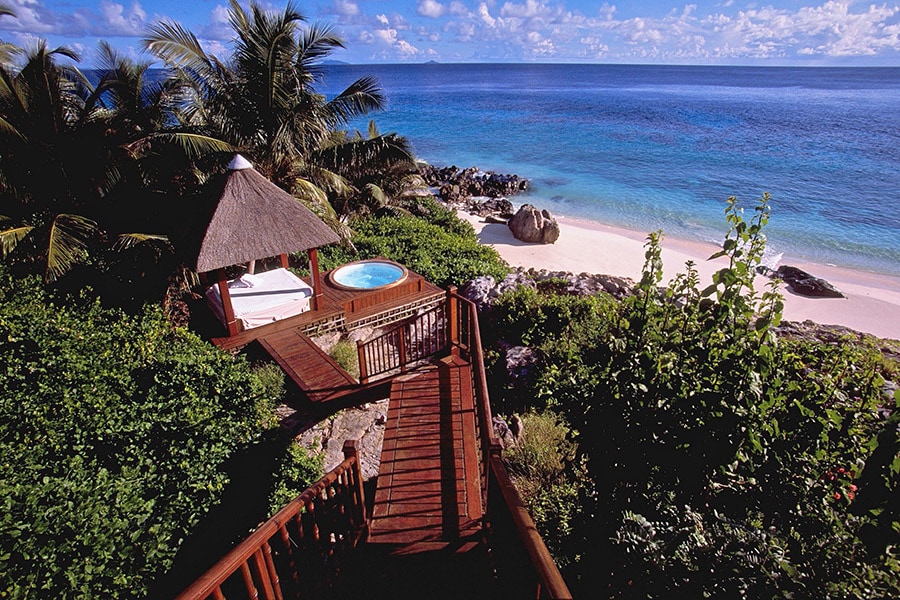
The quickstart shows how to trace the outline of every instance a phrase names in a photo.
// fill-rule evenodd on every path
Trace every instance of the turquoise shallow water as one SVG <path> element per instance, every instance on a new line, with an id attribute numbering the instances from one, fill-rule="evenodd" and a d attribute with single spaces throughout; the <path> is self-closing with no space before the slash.
<path id="1" fill-rule="evenodd" d="M 717 242 L 725 235 L 724 201 L 733 194 L 749 209 L 764 191 L 771 194 L 772 216 L 767 230 L 771 255 L 900 276 L 900 103 L 900 68 L 783 68 L 596 65 L 421 65 L 328 65 L 321 92 L 333 94 L 361 75 L 374 75 L 386 91 L 388 108 L 373 117 L 382 132 L 394 131 L 409 138 L 418 157 L 437 165 L 456 165 L 517 174 L 533 181 L 532 190 L 512 201 L 530 202 L 557 214 L 599 221 L 643 232 L 662 229 L 667 236 Z M 353 125 L 365 131 L 365 121 Z"/>

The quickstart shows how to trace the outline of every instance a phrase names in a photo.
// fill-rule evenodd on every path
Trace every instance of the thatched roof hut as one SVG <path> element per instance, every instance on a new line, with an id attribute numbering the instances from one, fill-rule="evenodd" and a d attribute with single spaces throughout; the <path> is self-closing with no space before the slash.
<path id="1" fill-rule="evenodd" d="M 238 331 L 225 274 L 226 267 L 266 258 L 280 256 L 283 268 L 288 266 L 287 256 L 293 252 L 308 251 L 313 294 L 311 306 L 314 311 L 318 309 L 321 296 L 321 282 L 316 251 L 318 247 L 341 241 L 339 236 L 298 200 L 258 173 L 246 159 L 238 153 L 228 166 L 228 171 L 215 191 L 219 199 L 206 227 L 196 258 L 197 273 L 215 272 L 229 334 L 234 335 Z"/>
<path id="2" fill-rule="evenodd" d="M 340 241 L 338 235 L 298 200 L 258 173 L 244 157 L 237 154 L 228 167 L 229 171 L 224 179 L 218 202 L 204 234 L 197 257 L 196 268 L 198 272 L 207 272 L 255 260 L 309 250 Z"/>

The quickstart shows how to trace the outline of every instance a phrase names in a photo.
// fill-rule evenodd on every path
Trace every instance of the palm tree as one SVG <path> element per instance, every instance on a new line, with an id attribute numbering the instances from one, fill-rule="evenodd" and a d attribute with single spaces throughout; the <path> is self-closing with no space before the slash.
<path id="1" fill-rule="evenodd" d="M 54 59 L 59 56 L 77 60 L 77 55 L 65 48 L 50 50 L 42 43 L 28 55 L 22 68 L 17 71 L 8 63 L 0 64 L 0 153 L 3 159 L 0 168 L 0 220 L 0 249 L 4 258 L 20 264 L 41 265 L 46 281 L 52 281 L 86 257 L 88 246 L 100 233 L 95 221 L 84 213 L 86 196 L 102 192 L 112 179 L 105 169 L 105 161 L 97 159 L 98 148 L 78 133 L 84 123 L 87 96 L 83 93 L 91 87 L 74 68 L 58 65 Z"/>
<path id="2" fill-rule="evenodd" d="M 394 133 L 380 134 L 374 121 L 369 121 L 368 138 L 358 131 L 351 135 L 344 131 L 336 132 L 329 143 L 312 155 L 311 161 L 342 177 L 349 192 L 332 200 L 338 214 L 344 219 L 354 216 L 361 216 L 395 204 L 417 190 L 425 189 L 427 185 L 418 173 L 408 139 Z"/>
<path id="3" fill-rule="evenodd" d="M 174 76 L 192 83 L 194 92 L 184 111 L 188 123 L 201 126 L 207 134 L 229 143 L 250 159 L 261 173 L 308 204 L 338 230 L 342 226 L 327 199 L 352 193 L 352 186 L 340 175 L 315 162 L 318 151 L 333 141 L 333 132 L 353 119 L 383 108 L 384 98 L 376 81 L 370 77 L 361 77 L 330 101 L 314 89 L 321 76 L 320 61 L 335 49 L 344 47 L 343 42 L 330 26 L 317 24 L 301 28 L 305 18 L 290 1 L 282 13 L 266 12 L 253 1 L 248 14 L 235 0 L 230 0 L 229 19 L 235 34 L 233 56 L 228 61 L 205 52 L 195 35 L 177 23 L 161 22 L 150 27 L 144 47 L 174 69 Z"/>
<path id="4" fill-rule="evenodd" d="M 78 56 L 66 47 L 49 51 L 43 42 L 26 56 L 21 69 L 8 62 L 0 65 L 0 209 L 0 256 L 28 271 L 42 271 L 45 280 L 51 283 L 78 264 L 97 262 L 108 250 L 132 247 L 137 243 L 167 243 L 146 221 L 134 217 L 159 212 L 150 207 L 126 203 L 161 181 L 177 181 L 176 168 L 186 169 L 192 152 L 198 149 L 222 151 L 231 147 L 219 141 L 167 128 L 178 121 L 171 113 L 173 90 L 165 85 L 147 85 L 144 79 L 149 64 L 136 64 L 117 55 L 108 44 L 101 44 L 100 80 L 95 86 L 76 66 L 58 64 L 58 57 L 78 61 Z"/>

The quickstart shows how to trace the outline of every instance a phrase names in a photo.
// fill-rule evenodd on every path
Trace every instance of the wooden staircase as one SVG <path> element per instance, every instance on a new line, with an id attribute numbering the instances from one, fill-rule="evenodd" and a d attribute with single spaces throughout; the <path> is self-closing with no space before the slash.
<path id="1" fill-rule="evenodd" d="M 419 316 L 416 320 L 358 347 L 363 383 L 352 385 L 347 374 L 300 332 L 289 328 L 261 337 L 260 343 L 315 403 L 359 401 L 374 390 L 389 386 L 390 398 L 379 473 L 370 513 L 364 494 L 355 442 L 345 444 L 345 461 L 254 532 L 179 596 L 179 600 L 233 597 L 273 600 L 295 597 L 372 600 L 518 598 L 571 598 L 569 591 L 500 460 L 500 444 L 492 437 L 490 409 L 475 306 L 451 291 L 445 304 Z"/>
<path id="2" fill-rule="evenodd" d="M 427 366 L 393 379 L 380 466 L 368 536 L 345 573 L 354 573 L 353 577 L 341 577 L 338 597 L 379 599 L 460 598 L 499 598 L 485 537 L 481 488 L 482 469 L 475 432 L 475 411 L 471 365 L 458 357 L 448 356 Z"/>
<path id="3" fill-rule="evenodd" d="M 483 511 L 481 500 L 480 469 L 477 450 L 471 368 L 467 362 L 453 356 L 438 360 L 436 365 L 393 380 L 368 543 L 399 544 L 454 542 L 471 536 L 480 530 Z"/>

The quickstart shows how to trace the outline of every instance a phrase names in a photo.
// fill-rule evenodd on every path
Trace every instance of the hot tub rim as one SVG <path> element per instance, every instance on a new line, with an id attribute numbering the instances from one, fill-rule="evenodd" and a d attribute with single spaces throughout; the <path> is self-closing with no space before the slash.
<path id="1" fill-rule="evenodd" d="M 347 291 L 378 291 L 392 288 L 405 282 L 408 277 L 409 271 L 405 266 L 395 261 L 384 258 L 370 258 L 350 262 L 339 266 L 329 272 L 328 277 L 329 282 L 334 286 L 339 289 Z M 367 263 L 385 263 L 397 267 L 401 270 L 401 274 L 395 281 L 376 287 L 369 288 L 365 287 L 349 286 L 341 283 L 335 279 L 334 274 L 346 267 Z"/>

